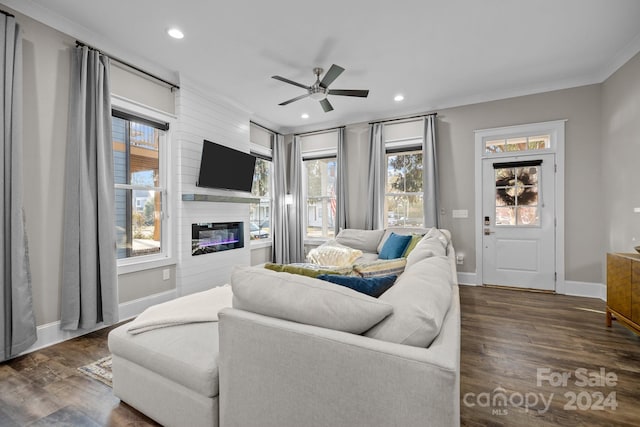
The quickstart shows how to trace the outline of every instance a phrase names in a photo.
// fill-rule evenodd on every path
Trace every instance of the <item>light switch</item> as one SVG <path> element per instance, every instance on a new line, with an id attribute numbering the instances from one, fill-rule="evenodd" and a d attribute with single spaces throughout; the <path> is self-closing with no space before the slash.
<path id="1" fill-rule="evenodd" d="M 163 272 L 163 280 L 169 280 L 170 278 L 170 269 L 164 269 Z"/>
<path id="2" fill-rule="evenodd" d="M 452 217 L 455 218 L 468 218 L 468 210 L 455 210 L 455 208 L 452 212 Z"/>
<path id="3" fill-rule="evenodd" d="M 634 213 L 640 213 L 640 207 L 635 207 L 633 210 Z"/>

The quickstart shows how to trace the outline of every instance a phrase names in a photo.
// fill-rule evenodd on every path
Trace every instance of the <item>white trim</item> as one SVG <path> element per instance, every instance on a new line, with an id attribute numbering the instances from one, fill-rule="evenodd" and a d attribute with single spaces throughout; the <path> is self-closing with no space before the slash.
<path id="1" fill-rule="evenodd" d="M 457 272 L 457 276 L 458 284 L 461 285 L 477 286 L 477 277 L 476 273 L 461 272 Z"/>
<path id="2" fill-rule="evenodd" d="M 567 295 L 602 299 L 600 300 L 606 301 L 606 285 L 601 283 L 597 283 L 573 281 L 565 281 L 564 286 L 564 292 L 561 294 Z"/>
<path id="3" fill-rule="evenodd" d="M 259 240 L 254 240 L 250 241 L 249 248 L 250 246 L 250 250 L 258 249 L 272 246 L 272 239 L 257 239 Z"/>
<path id="4" fill-rule="evenodd" d="M 176 206 L 177 194 L 173 190 L 177 188 L 175 175 L 176 165 L 171 159 L 176 159 L 175 146 L 172 141 L 173 137 L 173 129 L 177 123 L 177 116 L 112 93 L 111 97 L 112 107 L 142 117 L 158 121 L 163 121 L 169 123 L 169 129 L 165 131 L 162 140 L 160 169 L 161 177 L 164 177 L 164 189 L 162 193 L 162 242 L 162 252 L 157 254 L 119 259 L 117 263 L 118 274 L 123 274 L 176 264 L 174 245 L 176 241 L 177 227 L 172 217 L 172 213 L 177 211 Z M 144 189 L 154 190 L 152 187 Z"/>
<path id="5" fill-rule="evenodd" d="M 561 294 L 565 294 L 565 276 L 564 253 L 565 243 L 564 239 L 565 229 L 565 180 L 564 176 L 565 164 L 565 125 L 567 120 L 552 121 L 479 130 L 475 131 L 475 211 L 476 281 L 476 285 L 482 285 L 483 271 L 483 257 L 482 232 L 483 228 L 482 215 L 482 161 L 486 158 L 495 158 L 500 156 L 487 155 L 485 151 L 484 140 L 488 138 L 528 134 L 530 135 L 548 133 L 552 135 L 551 142 L 551 150 L 541 150 L 515 152 L 507 154 L 521 156 L 548 153 L 554 153 L 557 169 L 555 180 L 556 187 L 555 192 L 556 227 L 555 232 L 555 264 L 557 276 L 555 291 Z"/>
<path id="6" fill-rule="evenodd" d="M 19 355 L 24 355 L 43 348 L 105 328 L 107 325 L 101 324 L 94 328 L 87 330 L 69 331 L 60 329 L 61 321 L 57 321 L 37 326 L 37 341 L 27 350 Z M 177 298 L 177 290 L 172 290 L 156 294 L 128 302 L 119 304 L 119 315 L 120 321 L 126 320 L 135 317 L 147 308 L 151 306 Z"/>

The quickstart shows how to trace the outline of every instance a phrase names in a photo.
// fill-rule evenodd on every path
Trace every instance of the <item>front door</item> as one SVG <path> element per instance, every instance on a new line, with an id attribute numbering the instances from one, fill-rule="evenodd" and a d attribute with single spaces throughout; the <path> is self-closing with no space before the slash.
<path id="1" fill-rule="evenodd" d="M 542 154 L 541 155 L 488 158 L 482 160 L 482 205 L 483 283 L 485 284 L 555 291 L 555 154 Z"/>

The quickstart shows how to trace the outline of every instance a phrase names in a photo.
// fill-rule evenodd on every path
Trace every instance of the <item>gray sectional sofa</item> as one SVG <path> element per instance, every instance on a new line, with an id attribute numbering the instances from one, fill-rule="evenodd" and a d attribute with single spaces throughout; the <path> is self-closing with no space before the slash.
<path id="1" fill-rule="evenodd" d="M 406 268 L 395 284 L 377 299 L 317 279 L 247 267 L 235 269 L 232 277 L 233 307 L 220 310 L 218 322 L 195 323 L 159 329 L 132 336 L 124 325 L 109 333 L 109 345 L 113 355 L 114 395 L 164 425 L 171 426 L 277 427 L 313 426 L 459 426 L 459 398 L 460 309 L 453 247 L 446 231 L 444 255 L 434 253 L 435 241 L 420 245 L 408 256 Z"/>

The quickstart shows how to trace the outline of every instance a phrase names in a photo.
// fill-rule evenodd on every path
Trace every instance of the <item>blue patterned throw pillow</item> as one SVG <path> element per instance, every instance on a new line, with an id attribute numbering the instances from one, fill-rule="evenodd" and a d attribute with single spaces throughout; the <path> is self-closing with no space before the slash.
<path id="1" fill-rule="evenodd" d="M 317 276 L 317 279 L 324 280 L 336 284 L 344 286 L 376 298 L 381 295 L 394 284 L 397 278 L 397 275 L 393 275 L 365 278 L 359 277 L 328 274 L 322 274 Z"/>

